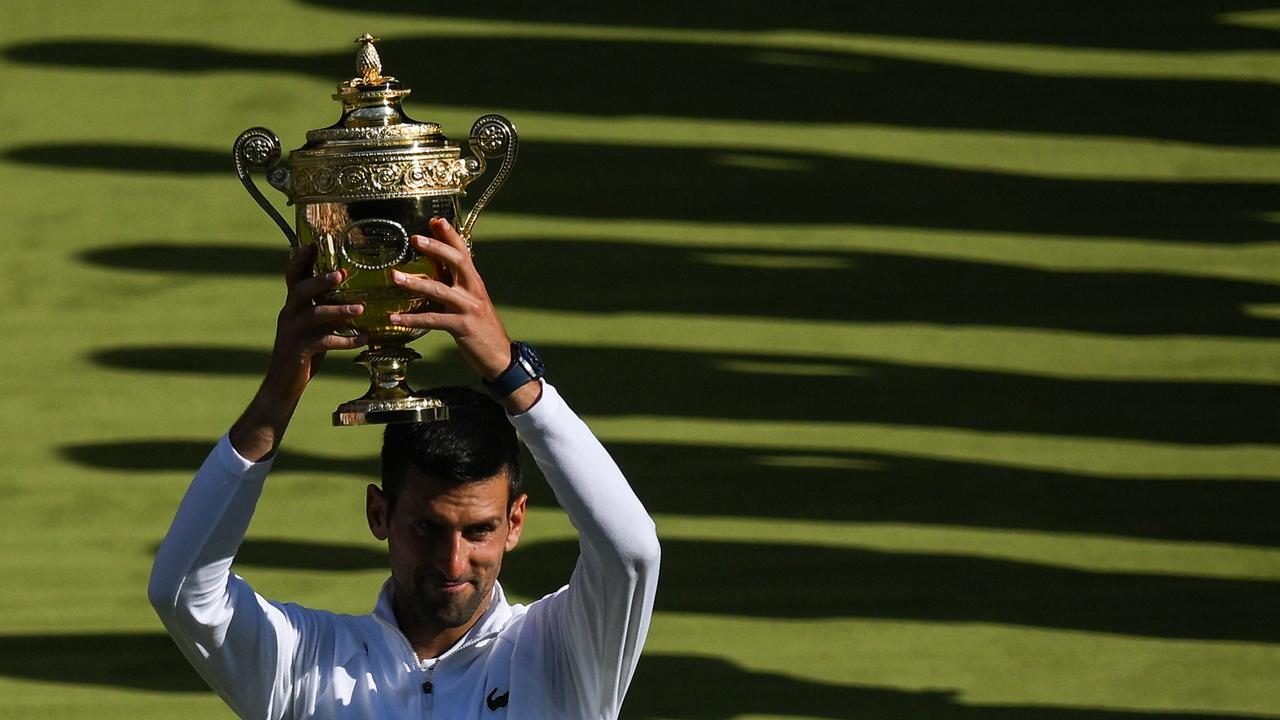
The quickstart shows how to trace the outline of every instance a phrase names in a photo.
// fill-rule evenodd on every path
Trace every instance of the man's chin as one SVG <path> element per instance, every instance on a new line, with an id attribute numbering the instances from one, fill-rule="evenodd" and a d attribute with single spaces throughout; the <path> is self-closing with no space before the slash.
<path id="1" fill-rule="evenodd" d="M 427 594 L 419 597 L 417 605 L 422 616 L 429 619 L 442 628 L 455 628 L 467 624 L 475 615 L 480 605 L 480 600 L 475 590 L 469 586 L 467 590 L 451 593 Z"/>

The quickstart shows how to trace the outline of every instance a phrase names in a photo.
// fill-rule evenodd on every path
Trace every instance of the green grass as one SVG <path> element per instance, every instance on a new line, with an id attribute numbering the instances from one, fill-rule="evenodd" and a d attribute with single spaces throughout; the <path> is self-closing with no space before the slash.
<path id="1" fill-rule="evenodd" d="M 231 141 L 250 125 L 271 126 L 289 149 L 337 116 L 328 94 L 350 73 L 351 39 L 368 30 L 383 37 L 385 67 L 415 89 L 408 109 L 459 140 L 480 113 L 502 111 L 519 126 L 523 151 L 511 180 L 476 226 L 478 258 L 512 332 L 543 349 L 557 385 L 611 447 L 656 518 L 667 549 L 659 608 L 625 717 L 1126 720 L 1151 717 L 1280 718 L 1280 534 L 1273 519 L 1280 504 L 1280 145 L 1275 8 L 1213 14 L 1185 2 L 1133 17 L 1102 3 L 1008 13 L 925 1 L 852 7 L 741 5 L 735 14 L 499 5 L 424 13 L 391 1 L 385 14 L 346 10 L 326 2 L 9 3 L 0 25 L 0 216 L 5 220 L 2 298 L 10 337 L 0 373 L 0 438 L 0 718 L 228 718 L 172 649 L 144 598 L 151 556 L 199 459 L 248 401 L 264 363 L 281 294 L 285 241 L 241 189 L 228 160 Z M 361 390 L 360 375 L 337 355 L 305 399 L 251 530 L 244 573 L 264 594 L 340 611 L 367 612 L 383 574 L 359 504 L 376 462 L 377 432 L 328 427 L 330 409 Z M 526 600 L 558 582 L 573 531 L 542 491 L 504 582 Z M 467 381 L 446 337 L 419 340 L 419 384 Z"/>

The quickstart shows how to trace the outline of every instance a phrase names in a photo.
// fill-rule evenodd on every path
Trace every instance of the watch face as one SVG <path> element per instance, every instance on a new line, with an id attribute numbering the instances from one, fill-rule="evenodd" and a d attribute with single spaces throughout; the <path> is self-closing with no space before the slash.
<path id="1" fill-rule="evenodd" d="M 521 342 L 517 344 L 519 349 L 519 359 L 532 378 L 538 378 L 543 376 L 545 372 L 545 365 L 532 347 L 525 343 Z"/>

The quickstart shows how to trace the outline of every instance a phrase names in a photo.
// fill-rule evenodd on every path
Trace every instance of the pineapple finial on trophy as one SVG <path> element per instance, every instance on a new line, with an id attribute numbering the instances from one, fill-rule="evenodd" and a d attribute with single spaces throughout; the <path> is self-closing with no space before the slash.
<path id="1" fill-rule="evenodd" d="M 356 69 L 360 76 L 351 80 L 350 85 L 378 85 L 395 79 L 391 77 L 382 75 L 382 65 L 374 43 L 381 39 L 365 32 L 354 42 L 362 44 L 356 56 Z"/>

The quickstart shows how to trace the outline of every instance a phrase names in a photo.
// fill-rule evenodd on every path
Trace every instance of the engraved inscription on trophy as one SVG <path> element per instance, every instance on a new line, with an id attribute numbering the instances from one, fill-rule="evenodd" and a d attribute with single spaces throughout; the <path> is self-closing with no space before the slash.
<path id="1" fill-rule="evenodd" d="M 343 258 L 352 265 L 363 270 L 380 270 L 389 268 L 399 264 L 407 258 L 409 253 L 409 235 L 402 225 L 394 221 L 382 219 L 365 219 L 353 222 L 340 233 L 338 248 Z"/>

